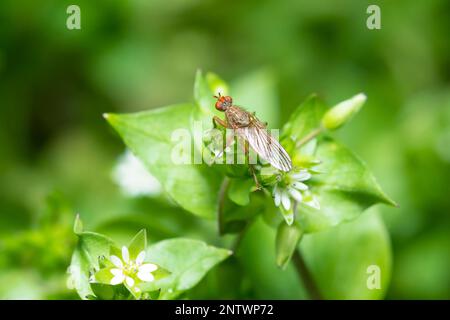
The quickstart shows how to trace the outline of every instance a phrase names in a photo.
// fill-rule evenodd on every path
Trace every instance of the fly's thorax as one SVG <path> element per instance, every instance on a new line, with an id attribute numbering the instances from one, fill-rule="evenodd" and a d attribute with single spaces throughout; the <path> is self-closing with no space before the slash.
<path id="1" fill-rule="evenodd" d="M 234 105 L 229 107 L 225 110 L 225 115 L 229 124 L 234 128 L 245 127 L 249 125 L 251 121 L 250 114 L 246 111 L 239 107 Z"/>

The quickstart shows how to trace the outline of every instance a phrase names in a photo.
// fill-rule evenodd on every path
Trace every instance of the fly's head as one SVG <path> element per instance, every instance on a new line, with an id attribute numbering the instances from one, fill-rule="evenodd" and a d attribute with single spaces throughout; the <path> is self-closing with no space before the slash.
<path id="1" fill-rule="evenodd" d="M 227 110 L 226 109 L 232 105 L 232 100 L 231 96 L 222 96 L 219 92 L 219 95 L 213 97 L 217 99 L 217 101 L 215 104 L 215 108 L 218 110 L 223 112 Z"/>

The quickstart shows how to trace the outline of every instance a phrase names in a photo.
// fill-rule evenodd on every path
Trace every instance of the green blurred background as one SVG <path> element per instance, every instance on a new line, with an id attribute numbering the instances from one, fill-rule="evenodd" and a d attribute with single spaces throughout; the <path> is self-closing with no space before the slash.
<path id="1" fill-rule="evenodd" d="M 87 229 L 103 232 L 118 240 L 127 239 L 143 227 L 147 228 L 151 241 L 180 236 L 204 239 L 212 244 L 221 244 L 213 222 L 202 221 L 177 208 L 163 196 L 131 196 L 123 193 L 112 172 L 126 148 L 101 116 L 103 112 L 132 112 L 192 100 L 193 79 L 197 69 L 214 71 L 230 82 L 253 77 L 268 79 L 276 88 L 281 124 L 300 102 L 314 91 L 332 105 L 361 91 L 367 94 L 368 102 L 360 114 L 337 135 L 366 161 L 387 193 L 400 204 L 399 208 L 379 207 L 392 239 L 393 272 L 386 299 L 450 299 L 450 198 L 449 194 L 450 180 L 450 2 L 446 0 L 414 1 L 364 1 L 359 0 L 291 1 L 134 0 L 60 1 L 2 0 L 0 8 L 0 298 L 61 299 L 77 298 L 66 286 L 66 271 L 76 238 L 71 231 L 75 212 L 80 212 Z M 201 298 L 258 298 L 244 279 L 218 291 L 212 289 L 215 280 L 212 276 L 196 290 Z M 381 6 L 381 30 L 368 30 L 366 9 L 370 3 Z M 81 7 L 81 30 L 68 30 L 66 9 L 72 3 Z M 228 261 L 220 269 L 220 276 L 238 276 Z"/>

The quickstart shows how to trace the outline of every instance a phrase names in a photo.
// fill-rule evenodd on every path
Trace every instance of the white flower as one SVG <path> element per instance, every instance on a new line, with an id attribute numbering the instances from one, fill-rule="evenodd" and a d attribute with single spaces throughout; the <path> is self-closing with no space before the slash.
<path id="1" fill-rule="evenodd" d="M 273 188 L 273 192 L 274 202 L 278 208 L 281 204 L 286 211 L 290 210 L 292 204 L 291 198 L 298 202 L 302 202 L 316 209 L 320 209 L 319 203 L 316 197 L 308 190 L 308 186 L 303 182 L 311 178 L 311 174 L 306 170 L 301 170 L 299 171 L 291 171 L 284 176 L 282 180 Z"/>
<path id="2" fill-rule="evenodd" d="M 130 287 L 134 287 L 136 280 L 136 276 L 140 281 L 150 282 L 154 280 L 152 272 L 157 270 L 158 266 L 154 264 L 148 263 L 144 264 L 145 255 L 145 251 L 141 251 L 138 255 L 135 260 L 131 260 L 129 256 L 129 252 L 127 247 L 123 246 L 122 249 L 122 259 L 114 255 L 110 255 L 110 260 L 116 268 L 113 268 L 109 271 L 112 273 L 113 277 L 110 282 L 111 285 L 116 285 L 120 284 L 124 282 Z"/>
<path id="3" fill-rule="evenodd" d="M 117 165 L 114 167 L 112 175 L 113 179 L 120 187 L 124 194 L 132 197 L 144 195 L 156 196 L 162 192 L 162 187 L 157 179 L 147 171 L 140 159 L 133 155 L 128 149 L 124 154 L 120 156 Z"/>

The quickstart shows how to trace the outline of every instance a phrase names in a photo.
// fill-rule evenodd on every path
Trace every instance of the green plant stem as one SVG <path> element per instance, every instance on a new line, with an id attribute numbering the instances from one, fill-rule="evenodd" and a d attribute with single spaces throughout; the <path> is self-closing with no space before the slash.
<path id="1" fill-rule="evenodd" d="M 313 130 L 296 143 L 296 148 L 298 148 L 302 146 L 308 142 L 316 137 L 324 131 L 324 129 L 322 126 Z"/>
<path id="2" fill-rule="evenodd" d="M 319 290 L 307 266 L 299 249 L 297 248 L 294 252 L 292 259 L 298 275 L 302 281 L 311 299 L 316 300 L 323 300 Z"/>

